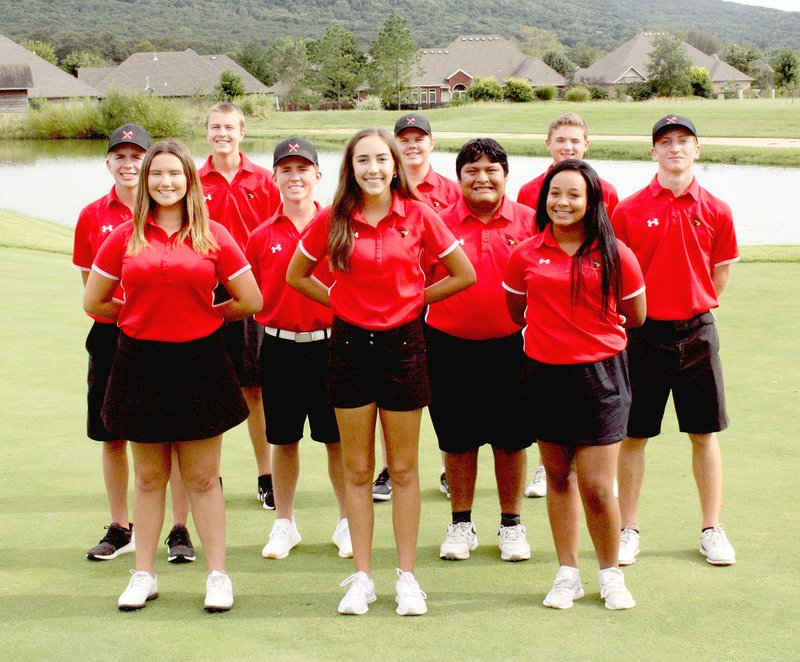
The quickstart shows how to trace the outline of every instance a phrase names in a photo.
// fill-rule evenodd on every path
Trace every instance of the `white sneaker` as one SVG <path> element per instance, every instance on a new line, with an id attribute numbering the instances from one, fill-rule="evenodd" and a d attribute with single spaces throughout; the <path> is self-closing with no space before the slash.
<path id="1" fill-rule="evenodd" d="M 706 556 L 707 562 L 713 565 L 721 566 L 734 564 L 736 562 L 735 551 L 727 538 L 723 525 L 719 524 L 714 527 L 704 530 L 701 534 L 701 543 L 699 551 Z"/>
<path id="2" fill-rule="evenodd" d="M 636 604 L 630 592 L 625 585 L 624 575 L 619 568 L 612 567 L 604 569 L 599 572 L 599 582 L 601 589 L 601 598 L 604 599 L 606 608 L 613 610 L 621 610 L 633 608 Z"/>
<path id="3" fill-rule="evenodd" d="M 526 497 L 535 498 L 545 497 L 547 489 L 546 480 L 546 473 L 543 465 L 538 465 L 536 469 L 532 480 L 525 488 L 524 493 Z"/>
<path id="4" fill-rule="evenodd" d="M 275 520 L 267 543 L 262 550 L 262 556 L 266 558 L 275 559 L 282 559 L 287 557 L 291 549 L 302 540 L 297 528 L 293 517 L 291 520 L 282 518 Z"/>
<path id="5" fill-rule="evenodd" d="M 338 521 L 335 531 L 332 536 L 332 540 L 338 548 L 338 556 L 344 558 L 353 558 L 353 551 L 348 522 L 347 518 L 343 518 Z"/>
<path id="6" fill-rule="evenodd" d="M 396 613 L 402 616 L 415 616 L 427 613 L 426 593 L 422 591 L 417 581 L 412 573 L 403 571 L 398 568 L 396 570 L 398 577 L 396 584 L 396 602 L 397 604 Z"/>
<path id="7" fill-rule="evenodd" d="M 230 610 L 234 603 L 232 583 L 227 573 L 214 570 L 207 576 L 206 593 L 204 604 L 204 609 L 209 612 L 221 612 Z"/>
<path id="8" fill-rule="evenodd" d="M 156 576 L 143 571 L 137 571 L 131 570 L 131 578 L 127 587 L 120 596 L 118 600 L 118 609 L 125 611 L 136 610 L 144 607 L 147 601 L 156 599 L 158 595 L 157 579 Z"/>
<path id="9" fill-rule="evenodd" d="M 618 558 L 618 564 L 621 566 L 628 566 L 634 564 L 639 553 L 640 549 L 639 545 L 640 541 L 640 532 L 634 528 L 635 524 L 629 524 L 621 531 Z"/>
<path id="10" fill-rule="evenodd" d="M 560 566 L 555 579 L 553 587 L 548 593 L 543 601 L 543 605 L 547 607 L 559 609 L 567 609 L 573 607 L 573 601 L 581 598 L 585 595 L 577 568 L 566 566 Z"/>
<path id="11" fill-rule="evenodd" d="M 464 560 L 469 558 L 470 552 L 475 550 L 478 546 L 478 541 L 476 532 L 472 522 L 449 523 L 445 540 L 440 547 L 440 558 L 448 560 Z"/>
<path id="12" fill-rule="evenodd" d="M 350 585 L 349 589 L 338 605 L 338 613 L 348 615 L 360 615 L 365 614 L 368 610 L 368 605 L 377 599 L 373 580 L 369 577 L 362 570 L 351 575 L 342 582 L 339 587 Z"/>
<path id="13" fill-rule="evenodd" d="M 526 537 L 526 528 L 519 524 L 510 527 L 500 526 L 498 533 L 499 539 L 499 546 L 501 553 L 501 559 L 505 561 L 522 561 L 530 559 L 531 555 L 531 549 Z"/>

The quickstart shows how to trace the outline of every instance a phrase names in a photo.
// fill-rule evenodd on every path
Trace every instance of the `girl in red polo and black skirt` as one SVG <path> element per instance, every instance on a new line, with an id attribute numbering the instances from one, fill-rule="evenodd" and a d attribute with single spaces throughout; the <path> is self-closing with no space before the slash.
<path id="1" fill-rule="evenodd" d="M 524 325 L 523 409 L 531 436 L 537 440 L 547 475 L 547 508 L 560 567 L 553 588 L 544 599 L 544 606 L 565 609 L 584 594 L 577 568 L 581 501 L 600 567 L 601 596 L 609 609 L 626 609 L 636 606 L 618 567 L 620 513 L 612 488 L 620 442 L 624 436 L 631 401 L 625 349 L 627 342 L 625 327 L 641 326 L 645 316 L 644 282 L 638 262 L 629 248 L 615 238 L 603 202 L 601 184 L 594 170 L 583 161 L 566 160 L 551 168 L 543 183 L 536 216 L 540 234 L 519 244 L 508 262 L 503 285 L 507 291 L 507 305 L 513 319 Z"/>
<path id="2" fill-rule="evenodd" d="M 246 419 L 248 413 L 230 360 L 224 348 L 220 330 L 224 321 L 240 319 L 259 310 L 262 298 L 244 255 L 226 230 L 208 218 L 196 169 L 187 148 L 175 141 L 162 141 L 149 149 L 142 164 L 133 220 L 116 228 L 98 252 L 84 292 L 84 310 L 116 321 L 121 332 L 103 408 L 104 425 L 118 438 L 131 440 L 135 472 L 134 517 L 137 533 L 136 570 L 117 603 L 121 610 L 139 609 L 159 595 L 153 562 L 163 523 L 165 492 L 174 447 L 208 564 L 205 608 L 210 611 L 229 610 L 233 603 L 232 586 L 225 569 L 225 507 L 218 475 L 222 433 Z M 223 283 L 233 299 L 215 307 L 212 303 L 216 282 Z M 125 303 L 112 298 L 119 283 L 126 292 Z"/>
<path id="3" fill-rule="evenodd" d="M 413 575 L 420 514 L 418 447 L 421 410 L 430 400 L 421 317 L 423 306 L 454 294 L 474 282 L 474 269 L 439 216 L 418 199 L 408 180 L 392 137 L 381 129 L 362 129 L 346 145 L 334 202 L 307 227 L 286 273 L 289 284 L 316 301 L 332 307 L 334 319 L 329 347 L 328 396 L 337 416 L 344 464 L 346 509 L 351 535 L 356 572 L 341 583 L 350 587 L 337 608 L 341 614 L 364 614 L 376 597 L 371 572 L 371 552 L 374 521 L 371 483 L 375 464 L 375 428 L 378 411 L 385 432 L 389 469 L 393 482 L 393 523 L 398 557 L 397 614 L 418 615 L 427 612 L 426 597 Z M 441 258 L 450 275 L 426 288 L 419 258 L 423 249 Z M 336 283 L 329 289 L 312 276 L 317 263 L 328 257 Z"/>

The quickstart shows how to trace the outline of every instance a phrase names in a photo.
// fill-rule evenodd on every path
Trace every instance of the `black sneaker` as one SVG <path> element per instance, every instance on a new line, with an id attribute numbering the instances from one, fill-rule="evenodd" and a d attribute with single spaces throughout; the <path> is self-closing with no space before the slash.
<path id="1" fill-rule="evenodd" d="M 110 525 L 105 527 L 107 533 L 98 544 L 91 548 L 87 553 L 87 558 L 94 561 L 109 560 L 116 558 L 119 555 L 135 551 L 135 543 L 133 535 L 133 525 L 129 522 L 129 528 L 125 528 L 113 521 Z"/>
<path id="2" fill-rule="evenodd" d="M 165 541 L 168 549 L 168 561 L 171 563 L 189 563 L 195 561 L 196 557 L 188 529 L 183 524 L 176 524 L 172 528 L 168 536 Z"/>
<path id="3" fill-rule="evenodd" d="M 269 510 L 274 510 L 275 508 L 274 494 L 271 473 L 258 477 L 258 499 L 262 504 L 263 508 Z"/>
<path id="4" fill-rule="evenodd" d="M 384 467 L 374 482 L 372 488 L 373 501 L 387 501 L 391 499 L 392 495 L 392 482 L 387 468 Z"/>

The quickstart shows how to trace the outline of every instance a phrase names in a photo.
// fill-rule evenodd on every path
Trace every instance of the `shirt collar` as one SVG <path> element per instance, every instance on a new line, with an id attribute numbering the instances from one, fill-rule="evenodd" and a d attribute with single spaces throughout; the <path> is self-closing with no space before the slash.
<path id="1" fill-rule="evenodd" d="M 514 211 L 512 202 L 507 195 L 504 195 L 499 208 L 486 224 L 489 225 L 494 222 L 500 220 L 510 223 L 513 219 L 514 215 Z M 463 223 L 468 219 L 472 219 L 478 222 L 483 223 L 472 211 L 467 205 L 463 192 L 455 204 L 458 214 L 459 221 Z"/>
<path id="2" fill-rule="evenodd" d="M 395 216 L 403 218 L 407 218 L 406 205 L 406 200 L 393 191 L 392 194 L 392 202 L 388 213 L 379 223 L 388 218 Z M 369 225 L 363 216 L 362 209 L 358 207 L 354 212 L 354 220 Z"/>
<path id="3" fill-rule="evenodd" d="M 248 172 L 250 173 L 255 172 L 254 166 L 248 157 L 239 151 L 240 163 L 240 171 Z M 213 166 L 212 161 L 213 156 L 209 155 L 201 168 L 199 169 L 198 173 L 200 177 L 205 176 L 211 172 L 217 172 Z"/>
<path id="4" fill-rule="evenodd" d="M 656 174 L 651 181 L 648 187 L 653 197 L 658 197 L 667 194 L 677 198 L 687 195 L 691 196 L 695 200 L 699 200 L 700 186 L 696 177 L 693 177 L 692 181 L 687 189 L 679 196 L 675 196 L 670 190 L 663 187 L 658 181 L 658 177 Z"/>

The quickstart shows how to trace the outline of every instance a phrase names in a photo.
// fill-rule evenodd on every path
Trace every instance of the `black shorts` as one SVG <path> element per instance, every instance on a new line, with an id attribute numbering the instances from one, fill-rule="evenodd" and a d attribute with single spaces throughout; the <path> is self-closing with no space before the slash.
<path id="1" fill-rule="evenodd" d="M 223 329 L 225 346 L 231 358 L 240 385 L 244 387 L 256 387 L 260 385 L 259 368 L 259 355 L 260 345 L 263 335 L 263 328 L 252 316 L 242 320 L 225 323 Z M 218 285 L 214 292 L 214 303 L 219 304 L 231 298 L 224 286 Z"/>
<path id="2" fill-rule="evenodd" d="M 626 354 L 624 350 L 618 354 L 596 362 L 576 364 L 547 364 L 525 357 L 522 373 L 525 425 L 537 440 L 573 447 L 611 444 L 619 442 L 624 438 L 631 400 Z"/>
<path id="3" fill-rule="evenodd" d="M 116 324 L 94 322 L 87 336 L 85 346 L 89 356 L 87 382 L 88 386 L 87 405 L 87 434 L 90 439 L 101 441 L 116 441 L 120 439 L 107 430 L 102 420 L 101 413 L 112 365 L 116 351 L 119 334 L 119 329 Z"/>
<path id="4" fill-rule="evenodd" d="M 379 408 L 391 411 L 410 411 L 422 408 L 430 403 L 431 395 L 425 353 L 425 344 L 421 318 L 392 329 L 381 331 L 372 331 L 355 326 L 338 318 L 334 318 L 328 356 L 328 398 L 331 405 L 337 408 L 356 408 L 375 402 Z"/>
<path id="5" fill-rule="evenodd" d="M 223 344 L 222 333 L 219 329 L 208 337 L 186 342 L 165 342 L 137 340 L 120 333 L 102 414 L 105 425 L 117 438 L 138 442 L 166 442 L 199 440 L 217 436 L 245 420 L 249 414 L 233 367 Z"/>
<path id="6" fill-rule="evenodd" d="M 286 445 L 298 442 L 303 436 L 305 421 L 309 421 L 311 439 L 324 443 L 335 443 L 339 441 L 339 433 L 333 408 L 328 404 L 326 390 L 328 340 L 324 339 L 308 342 L 297 342 L 264 334 L 260 355 L 260 374 L 262 389 L 262 398 L 266 422 L 267 438 L 271 445 Z"/>
<path id="7" fill-rule="evenodd" d="M 719 353 L 719 339 L 712 312 L 708 312 L 682 323 L 667 322 L 647 320 L 641 328 L 629 330 L 629 344 L 628 349 L 633 400 L 627 432 L 628 436 L 636 438 L 649 438 L 659 435 L 668 396 L 672 393 L 680 431 L 691 434 L 708 434 L 724 430 L 729 424 L 725 401 L 722 369 Z"/>
<path id="8" fill-rule="evenodd" d="M 428 362 L 432 394 L 432 400 L 429 409 L 440 450 L 452 453 L 466 452 L 487 444 L 503 450 L 514 451 L 525 449 L 533 443 L 533 438 L 525 434 L 522 423 L 520 388 L 521 367 L 524 356 L 521 333 L 517 333 L 504 338 L 481 340 L 468 340 L 455 337 L 426 326 Z"/>

